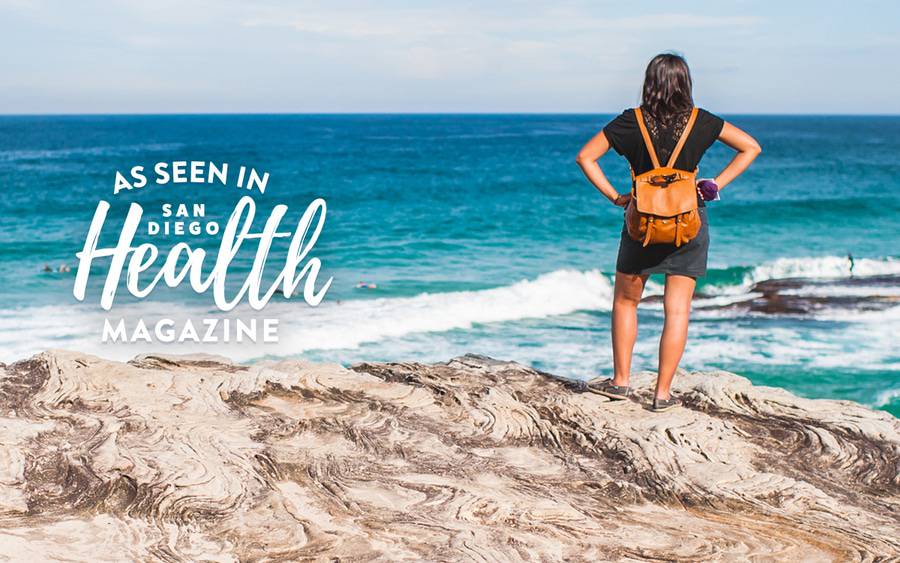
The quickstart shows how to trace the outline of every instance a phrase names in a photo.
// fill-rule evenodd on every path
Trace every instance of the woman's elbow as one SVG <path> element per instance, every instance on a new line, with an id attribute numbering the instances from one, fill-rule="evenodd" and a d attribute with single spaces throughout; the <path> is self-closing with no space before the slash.
<path id="1" fill-rule="evenodd" d="M 593 160 L 588 154 L 581 150 L 576 156 L 575 161 L 579 166 L 583 166 L 587 163 Z"/>
<path id="2" fill-rule="evenodd" d="M 753 141 L 748 143 L 739 149 L 740 152 L 751 157 L 755 159 L 762 151 L 762 147 L 755 141 Z"/>
<path id="3" fill-rule="evenodd" d="M 754 156 L 758 156 L 762 152 L 762 148 L 760 144 L 753 138 L 748 151 L 754 155 Z"/>

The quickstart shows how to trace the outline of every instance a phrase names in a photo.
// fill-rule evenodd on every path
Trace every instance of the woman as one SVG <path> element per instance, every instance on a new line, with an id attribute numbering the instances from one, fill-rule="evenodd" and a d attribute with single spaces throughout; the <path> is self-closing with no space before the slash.
<path id="1" fill-rule="evenodd" d="M 623 226 L 617 260 L 612 315 L 614 378 L 589 381 L 589 389 L 615 400 L 626 399 L 631 391 L 629 385 L 632 352 L 637 333 L 637 309 L 648 275 L 656 273 L 665 273 L 664 326 L 660 341 L 658 371 L 653 410 L 659 412 L 675 407 L 680 402 L 671 396 L 670 387 L 686 343 L 691 302 L 697 278 L 706 274 L 709 237 L 704 199 L 698 188 L 698 201 L 701 226 L 696 237 L 678 247 L 673 244 L 653 244 L 646 246 L 630 237 Z M 667 162 L 686 127 L 693 107 L 691 76 L 686 61 L 675 54 L 662 54 L 653 58 L 646 70 L 642 97 L 641 112 L 659 162 Z M 611 148 L 628 160 L 634 174 L 639 175 L 654 168 L 633 110 L 626 110 L 607 125 L 581 149 L 576 160 L 588 180 L 615 205 L 626 208 L 631 200 L 631 193 L 621 194 L 611 185 L 596 161 Z M 709 199 L 741 174 L 761 152 L 759 144 L 748 134 L 701 108 L 675 162 L 675 169 L 693 171 L 706 151 L 717 139 L 738 152 L 733 159 L 714 179 L 700 182 Z"/>

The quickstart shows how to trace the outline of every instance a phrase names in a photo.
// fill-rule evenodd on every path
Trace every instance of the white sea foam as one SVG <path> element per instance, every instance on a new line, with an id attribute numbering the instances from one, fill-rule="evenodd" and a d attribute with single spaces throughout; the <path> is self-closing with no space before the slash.
<path id="1" fill-rule="evenodd" d="M 754 284 L 767 280 L 795 278 L 820 279 L 851 277 L 850 262 L 847 257 L 825 256 L 824 257 L 782 258 L 754 267 L 744 278 L 740 284 L 706 288 L 708 293 L 727 294 L 747 293 Z M 900 275 L 900 259 L 889 257 L 887 258 L 859 258 L 854 260 L 853 275 L 858 277 L 863 276 L 888 275 Z"/>
<path id="2" fill-rule="evenodd" d="M 228 344 L 199 346 L 188 344 L 111 345 L 99 342 L 104 317 L 144 318 L 147 323 L 165 316 L 179 319 L 221 316 L 209 307 L 141 302 L 117 306 L 113 315 L 87 304 L 46 307 L 27 307 L 0 311 L 0 361 L 11 361 L 51 347 L 66 347 L 122 360 L 142 351 L 162 349 L 174 353 L 201 351 L 225 354 L 241 361 L 263 356 L 291 356 L 314 350 L 349 350 L 364 344 L 399 340 L 414 335 L 471 329 L 472 325 L 521 321 L 566 315 L 578 311 L 607 311 L 612 305 L 612 277 L 597 271 L 558 270 L 528 280 L 486 290 L 423 294 L 411 297 L 344 300 L 341 304 L 328 300 L 315 309 L 293 301 L 273 301 L 261 314 L 244 308 L 231 314 L 240 317 L 274 317 L 280 319 L 279 344 Z M 782 259 L 756 267 L 749 276 L 754 282 L 771 277 L 833 277 L 850 273 L 841 262 L 845 258 L 829 257 L 801 259 Z M 753 283 L 743 282 L 720 294 L 697 300 L 698 316 L 705 319 L 732 318 L 745 313 L 720 307 L 757 296 L 748 292 Z M 900 306 L 888 310 L 849 314 L 842 310 L 817 312 L 816 319 L 856 323 L 866 331 L 875 323 L 896 327 Z M 778 340 L 758 339 L 736 345 L 748 352 L 768 341 L 763 356 L 790 356 L 796 335 L 784 334 Z M 854 273 L 861 275 L 900 273 L 900 259 L 858 259 Z M 894 288 L 860 286 L 866 289 L 845 288 L 857 295 L 871 289 L 874 295 L 897 294 Z M 661 294 L 664 286 L 652 280 L 647 284 L 646 295 Z M 831 362 L 839 350 L 828 348 L 818 362 Z M 728 351 L 718 338 L 717 351 L 744 356 L 736 349 Z M 429 345 L 437 346 L 435 339 L 429 338 Z M 820 287 L 810 287 L 815 291 L 826 291 Z"/>
<path id="3" fill-rule="evenodd" d="M 717 308 L 754 299 L 763 295 L 761 293 L 751 292 L 750 293 L 718 295 L 713 297 L 705 298 L 696 298 L 692 304 L 694 308 Z"/>
<path id="4" fill-rule="evenodd" d="M 607 310 L 611 307 L 612 287 L 609 278 L 598 271 L 559 270 L 510 285 L 486 290 L 425 294 L 407 298 L 380 299 L 347 301 L 339 305 L 330 303 L 314 309 L 300 310 L 296 324 L 292 322 L 285 327 L 280 346 L 289 354 L 311 349 L 353 348 L 362 343 L 423 332 L 434 332 L 470 328 L 473 324 L 510 321 L 567 314 L 579 310 Z M 288 308 L 296 305 L 278 304 L 268 313 L 283 318 Z"/>
<path id="5" fill-rule="evenodd" d="M 885 390 L 879 393 L 872 406 L 879 407 L 884 407 L 896 401 L 900 401 L 900 388 L 894 388 Z"/>
<path id="6" fill-rule="evenodd" d="M 816 312 L 814 316 L 817 320 L 878 325 L 879 329 L 879 333 L 883 333 L 890 324 L 896 325 L 900 324 L 900 304 L 886 309 L 861 311 L 842 309 L 825 310 Z"/>
<path id="7" fill-rule="evenodd" d="M 314 309 L 294 302 L 273 302 L 261 313 L 252 315 L 280 318 L 280 342 L 276 344 L 207 345 L 202 348 L 213 353 L 225 353 L 239 359 L 270 355 L 295 355 L 308 350 L 353 348 L 361 344 L 418 333 L 470 328 L 473 324 L 502 322 L 562 315 L 579 310 L 609 310 L 612 298 L 612 286 L 609 278 L 598 271 L 559 270 L 507 286 L 484 290 L 426 294 L 405 298 L 360 299 L 341 302 L 326 302 Z M 2 360 L 9 361 L 48 347 L 69 347 L 110 357 L 127 357 L 142 350 L 163 348 L 172 352 L 191 352 L 191 344 L 103 345 L 98 341 L 103 317 L 123 316 L 135 320 L 141 317 L 148 323 L 165 316 L 178 319 L 212 316 L 207 308 L 142 302 L 138 304 L 120 306 L 113 315 L 85 305 L 33 308 L 0 312 L 0 336 Z M 234 310 L 233 317 L 248 314 L 246 309 Z"/>
<path id="8" fill-rule="evenodd" d="M 779 295 L 791 295 L 813 297 L 896 297 L 900 296 L 900 286 L 878 286 L 856 285 L 852 286 L 840 285 L 830 285 L 824 286 L 810 285 L 806 285 L 795 289 L 784 289 L 779 291 Z"/>

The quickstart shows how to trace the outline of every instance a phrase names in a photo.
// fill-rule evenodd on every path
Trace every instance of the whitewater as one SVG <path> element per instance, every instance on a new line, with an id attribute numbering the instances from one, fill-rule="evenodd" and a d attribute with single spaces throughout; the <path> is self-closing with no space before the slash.
<path id="1" fill-rule="evenodd" d="M 352 349 L 360 346 L 422 333 L 439 333 L 493 323 L 513 323 L 530 319 L 544 319 L 580 312 L 605 312 L 611 309 L 614 276 L 597 271 L 557 270 L 536 277 L 485 290 L 424 293 L 410 297 L 388 298 L 365 298 L 324 302 L 317 307 L 309 307 L 297 302 L 285 300 L 273 302 L 265 309 L 265 316 L 281 319 L 281 337 L 278 343 L 261 345 L 225 343 L 209 347 L 210 351 L 246 361 L 261 357 L 294 356 L 310 351 Z M 1 360 L 11 361 L 47 348 L 70 347 L 114 359 L 124 359 L 146 350 L 139 345 L 105 344 L 82 327 L 102 324 L 108 313 L 84 305 L 13 308 L 0 311 L 0 337 L 3 343 Z M 724 306 L 755 298 L 752 287 L 761 281 L 799 278 L 809 280 L 834 280 L 834 285 L 785 290 L 790 294 L 846 296 L 898 295 L 898 287 L 841 286 L 840 281 L 851 278 L 846 257 L 830 257 L 780 259 L 748 269 L 740 283 L 728 285 L 701 285 L 694 305 L 698 315 L 710 314 L 719 318 L 734 317 Z M 221 314 L 206 306 L 136 302 L 117 306 L 115 313 L 124 318 L 142 318 L 149 323 L 164 317 L 187 319 Z M 896 323 L 898 308 L 865 314 L 833 312 L 816 313 L 818 317 L 865 324 Z M 854 266 L 854 276 L 900 275 L 900 259 L 889 257 L 881 259 L 859 259 Z M 659 296 L 663 291 L 662 280 L 650 279 L 644 297 Z M 240 306 L 233 315 L 253 318 L 262 314 Z M 641 308 L 650 311 L 661 311 L 661 303 L 647 302 Z M 172 343 L 172 352 L 183 352 L 189 349 Z"/>

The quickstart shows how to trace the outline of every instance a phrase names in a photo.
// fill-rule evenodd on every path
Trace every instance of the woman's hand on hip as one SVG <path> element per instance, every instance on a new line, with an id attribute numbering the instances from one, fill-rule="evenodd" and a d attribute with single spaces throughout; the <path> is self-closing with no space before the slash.
<path id="1" fill-rule="evenodd" d="M 633 196 L 629 193 L 624 194 L 619 194 L 612 202 L 614 205 L 625 208 L 630 202 Z"/>

